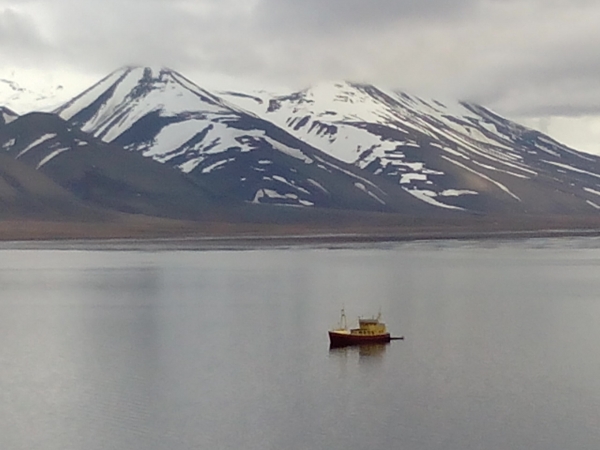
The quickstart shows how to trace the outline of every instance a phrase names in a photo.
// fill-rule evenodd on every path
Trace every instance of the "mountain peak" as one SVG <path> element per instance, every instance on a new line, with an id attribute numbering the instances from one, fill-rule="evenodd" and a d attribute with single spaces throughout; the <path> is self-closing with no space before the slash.
<path id="1" fill-rule="evenodd" d="M 114 72 L 112 73 L 130 74 L 134 74 L 142 76 L 147 79 L 160 79 L 176 75 L 182 77 L 182 75 L 176 71 L 166 66 L 158 65 L 128 65 L 122 67 Z"/>
<path id="2" fill-rule="evenodd" d="M 9 123 L 17 119 L 18 118 L 18 114 L 17 114 L 9 108 L 2 106 L 0 106 L 0 125 L 8 124 Z"/>
<path id="3" fill-rule="evenodd" d="M 110 141 L 131 126 L 130 119 L 136 121 L 152 112 L 163 118 L 174 117 L 194 111 L 202 111 L 206 113 L 219 113 L 231 109 L 218 97 L 204 90 L 179 73 L 166 67 L 140 66 L 126 66 L 113 72 L 90 88 L 55 111 L 66 120 L 71 120 L 77 115 L 75 122 L 79 124 L 85 124 L 84 131 L 95 130 L 97 136 Z M 124 120 L 125 116 L 130 120 Z"/>

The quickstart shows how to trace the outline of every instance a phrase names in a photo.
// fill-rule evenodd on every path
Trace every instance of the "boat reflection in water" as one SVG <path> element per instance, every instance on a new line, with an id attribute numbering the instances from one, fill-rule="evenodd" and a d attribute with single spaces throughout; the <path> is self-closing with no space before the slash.
<path id="1" fill-rule="evenodd" d="M 381 344 L 367 344 L 351 346 L 330 346 L 329 352 L 331 356 L 345 358 L 356 355 L 362 360 L 366 360 L 370 359 L 375 360 L 383 357 L 388 347 L 389 343 L 383 343 Z"/>

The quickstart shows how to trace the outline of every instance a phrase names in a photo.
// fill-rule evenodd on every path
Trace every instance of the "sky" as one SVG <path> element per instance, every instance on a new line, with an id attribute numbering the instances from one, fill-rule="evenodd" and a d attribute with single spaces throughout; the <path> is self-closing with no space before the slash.
<path id="1" fill-rule="evenodd" d="M 101 0 L 0 0 L 0 54 L 3 76 L 14 76 L 26 87 L 51 83 L 63 84 L 66 92 L 76 93 L 121 66 L 133 64 L 164 65 L 180 71 L 203 87 L 261 87 L 279 89 L 299 89 L 326 79 L 366 82 L 430 97 L 453 98 L 474 101 L 580 149 L 600 154 L 600 0 Z"/>

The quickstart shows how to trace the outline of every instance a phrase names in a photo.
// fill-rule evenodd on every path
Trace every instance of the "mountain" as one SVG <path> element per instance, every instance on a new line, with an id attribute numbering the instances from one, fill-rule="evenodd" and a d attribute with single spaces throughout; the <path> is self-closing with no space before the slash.
<path id="1" fill-rule="evenodd" d="M 82 206 L 110 211 L 185 219 L 202 220 L 214 212 L 215 205 L 226 204 L 228 199 L 178 171 L 115 145 L 108 144 L 74 127 L 56 115 L 47 113 L 30 113 L 0 127 L 0 153 L 3 157 L 3 164 L 8 166 L 9 157 L 13 160 L 12 165 L 26 166 L 28 175 L 22 179 L 29 179 L 34 186 L 55 186 L 50 188 L 41 187 L 38 192 L 43 199 L 46 192 L 60 192 L 61 199 Z M 19 192 L 24 190 L 8 180 L 16 176 L 8 174 L 5 181 Z"/>
<path id="2" fill-rule="evenodd" d="M 167 68 L 127 67 L 114 72 L 55 111 L 71 125 L 103 141 L 176 169 L 207 191 L 229 203 L 390 212 L 419 216 L 485 215 L 596 216 L 600 213 L 600 158 L 575 151 L 542 134 L 519 125 L 473 103 L 427 99 L 370 85 L 346 82 L 326 83 L 288 95 L 276 96 L 265 93 L 209 92 L 178 73 Z"/>
<path id="3" fill-rule="evenodd" d="M 0 153 L 0 220 L 14 219 L 63 220 L 73 219 L 95 221 L 102 221 L 107 215 L 97 209 L 86 204 L 66 189 L 62 187 L 47 176 L 6 154 Z"/>
<path id="4" fill-rule="evenodd" d="M 419 200 L 443 208 L 457 208 L 481 213 L 570 214 L 595 214 L 600 207 L 600 158 L 571 149 L 538 132 L 526 128 L 499 116 L 485 108 L 468 102 L 444 102 L 416 97 L 402 92 L 387 91 L 371 85 L 343 82 L 323 84 L 284 96 L 275 96 L 262 92 L 249 94 L 236 92 L 222 93 L 226 99 L 283 128 L 291 134 L 330 155 L 375 176 L 389 180 Z"/>
<path id="5" fill-rule="evenodd" d="M 3 125 L 7 124 L 17 119 L 18 118 L 18 114 L 6 107 L 0 106 L 0 126 Z"/>
<path id="6" fill-rule="evenodd" d="M 60 85 L 54 86 L 45 86 L 37 90 L 24 87 L 17 81 L 4 78 L 0 78 L 0 107 L 3 106 L 20 114 L 24 114 L 33 111 L 38 111 L 45 110 L 50 107 L 54 107 L 64 102 L 65 97 L 63 91 L 64 88 Z"/>
<path id="7" fill-rule="evenodd" d="M 201 88 L 180 74 L 166 68 L 128 67 L 114 72 L 89 89 L 56 110 L 57 114 L 72 124 L 100 139 L 139 153 L 177 169 L 227 195 L 242 201 L 260 204 L 386 211 L 398 210 L 435 211 L 430 205 L 422 205 L 404 191 L 391 196 L 386 192 L 387 186 L 374 183 L 370 174 L 317 149 L 279 127 Z"/>

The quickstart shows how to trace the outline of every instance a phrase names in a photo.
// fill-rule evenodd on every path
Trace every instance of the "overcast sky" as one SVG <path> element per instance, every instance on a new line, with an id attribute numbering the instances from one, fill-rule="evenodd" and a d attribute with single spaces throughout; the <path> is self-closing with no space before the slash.
<path id="1" fill-rule="evenodd" d="M 581 146 L 595 146 L 600 154 L 600 71 L 600 1 L 596 0 L 0 0 L 0 56 L 4 72 L 9 68 L 35 76 L 43 69 L 45 79 L 60 80 L 64 85 L 85 85 L 126 64 L 163 64 L 180 71 L 200 84 L 215 84 L 215 80 L 243 84 L 299 88 L 321 80 L 343 79 L 368 82 L 435 97 L 469 99 L 542 129 L 572 144 L 578 138 Z"/>

